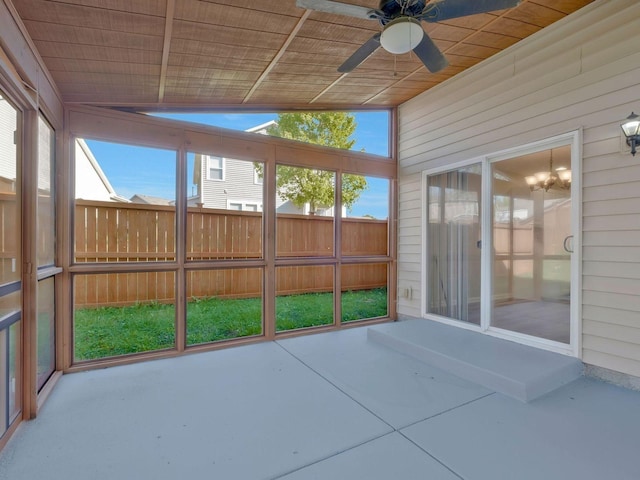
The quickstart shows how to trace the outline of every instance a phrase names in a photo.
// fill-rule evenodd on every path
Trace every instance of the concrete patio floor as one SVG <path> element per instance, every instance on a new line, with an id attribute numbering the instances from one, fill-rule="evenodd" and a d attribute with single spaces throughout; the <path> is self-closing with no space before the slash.
<path id="1" fill-rule="evenodd" d="M 364 327 L 63 376 L 36 420 L 23 423 L 0 456 L 0 479 L 15 480 L 104 480 L 201 478 L 220 479 L 365 479 L 369 480 L 456 479 L 640 479 L 640 394 L 584 377 L 527 404 L 496 393 L 368 340 Z"/>

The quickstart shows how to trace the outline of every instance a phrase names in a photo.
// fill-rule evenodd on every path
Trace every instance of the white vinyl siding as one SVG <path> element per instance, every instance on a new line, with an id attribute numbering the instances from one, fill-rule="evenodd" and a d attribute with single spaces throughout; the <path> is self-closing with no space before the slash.
<path id="1" fill-rule="evenodd" d="M 17 163 L 16 156 L 15 133 L 17 130 L 18 112 L 8 101 L 0 95 L 0 180 L 4 184 L 11 185 L 14 189 L 17 173 L 16 167 Z"/>
<path id="2" fill-rule="evenodd" d="M 398 195 L 398 252 L 397 256 L 398 272 L 398 284 L 400 288 L 411 287 L 412 291 L 411 300 L 398 295 L 398 312 L 400 316 L 405 315 L 416 317 L 421 316 L 420 307 L 420 270 L 421 256 L 420 249 L 421 241 L 420 237 L 421 233 L 420 221 L 421 215 L 421 191 L 422 179 L 420 174 L 406 175 L 402 180 L 402 187 Z"/>
<path id="3" fill-rule="evenodd" d="M 202 172 L 206 175 L 202 187 L 202 200 L 205 208 L 223 209 L 227 209 L 230 203 L 236 203 L 240 200 L 244 203 L 252 203 L 258 205 L 263 205 L 263 185 L 254 183 L 254 174 L 255 170 L 253 162 L 227 158 L 222 159 L 224 167 L 224 180 L 209 179 L 209 172 Z M 207 160 L 201 168 L 210 169 L 210 164 Z"/>
<path id="4" fill-rule="evenodd" d="M 112 201 L 113 190 L 110 186 L 105 184 L 106 177 L 98 171 L 99 167 L 88 146 L 82 139 L 75 142 L 75 198 L 87 200 L 106 201 Z"/>
<path id="5" fill-rule="evenodd" d="M 598 1 L 404 104 L 399 107 L 399 146 L 398 289 L 412 288 L 412 299 L 398 298 L 398 315 L 420 316 L 420 267 L 422 211 L 420 185 L 420 172 L 582 129 L 582 260 L 582 359 L 587 363 L 640 377 L 640 189 L 640 160 L 631 156 L 621 137 L 620 125 L 632 110 L 640 111 L 640 18 L 637 0 Z"/>

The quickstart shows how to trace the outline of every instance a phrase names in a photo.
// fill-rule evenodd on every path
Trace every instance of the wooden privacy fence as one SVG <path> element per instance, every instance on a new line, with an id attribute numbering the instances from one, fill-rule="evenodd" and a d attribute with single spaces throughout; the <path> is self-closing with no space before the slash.
<path id="1" fill-rule="evenodd" d="M 0 191 L 0 285 L 20 280 L 22 263 L 20 247 L 21 243 L 21 216 L 19 211 L 15 193 Z M 51 196 L 47 193 L 39 192 L 38 199 L 38 216 L 37 220 L 38 232 L 36 241 L 37 267 L 53 264 L 54 255 L 53 220 L 51 213 Z"/>
<path id="2" fill-rule="evenodd" d="M 77 200 L 76 204 L 75 229 L 75 262 L 124 262 L 175 261 L 175 211 L 174 207 Z M 189 208 L 187 214 L 186 260 L 254 259 L 262 257 L 262 213 L 194 208 Z M 140 272 L 136 273 L 76 275 L 74 283 L 75 306 L 80 307 L 117 306 L 154 301 L 170 303 L 174 301 L 175 272 Z M 276 250 L 279 257 L 328 256 L 333 254 L 333 218 L 287 214 L 277 216 Z M 191 271 L 187 273 L 187 297 L 192 298 L 216 297 L 233 298 L 248 298 L 262 295 L 262 268 L 234 268 Z M 387 255 L 387 220 L 343 218 L 342 223 L 342 255 Z M 288 266 L 276 268 L 276 287 L 278 295 L 333 291 L 333 266 Z M 382 263 L 342 265 L 342 290 L 370 289 L 387 286 L 387 265 Z"/>

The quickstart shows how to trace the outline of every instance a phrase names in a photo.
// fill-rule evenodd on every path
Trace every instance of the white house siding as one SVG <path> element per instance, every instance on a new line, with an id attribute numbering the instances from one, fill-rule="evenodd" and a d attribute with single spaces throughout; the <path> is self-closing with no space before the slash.
<path id="1" fill-rule="evenodd" d="M 398 274 L 397 281 L 400 288 L 411 287 L 412 293 L 410 300 L 398 294 L 398 306 L 397 310 L 399 315 L 408 315 L 417 317 L 421 315 L 420 308 L 421 250 L 421 174 L 407 174 L 403 173 L 400 178 L 398 197 L 398 241 L 397 254 Z"/>
<path id="2" fill-rule="evenodd" d="M 631 157 L 621 139 L 620 123 L 634 110 L 640 114 L 640 3 L 636 0 L 597 0 L 592 4 L 443 84 L 402 105 L 399 109 L 399 196 L 398 281 L 400 289 L 412 287 L 412 299 L 399 299 L 398 310 L 400 315 L 420 316 L 420 259 L 421 240 L 420 171 L 472 158 L 583 128 L 582 163 L 582 358 L 586 363 L 640 377 L 640 156 Z"/>
<path id="3" fill-rule="evenodd" d="M 202 200 L 205 208 L 226 209 L 229 201 L 251 203 L 259 205 L 263 205 L 263 186 L 254 182 L 254 166 L 253 162 L 224 158 L 224 180 L 209 180 L 207 175 L 208 163 L 204 157 L 201 163 L 202 173 Z"/>
<path id="4" fill-rule="evenodd" d="M 110 185 L 105 183 L 105 179 L 98 171 L 97 161 L 93 158 L 90 150 L 83 141 L 79 140 L 75 142 L 75 174 L 76 178 L 75 185 L 75 197 L 79 199 L 102 201 L 112 201 L 114 193 Z"/>
<path id="5" fill-rule="evenodd" d="M 16 146 L 14 142 L 14 132 L 17 128 L 17 111 L 2 97 L 0 91 L 0 192 L 4 190 L 13 191 L 15 184 L 17 167 L 16 152 Z"/>

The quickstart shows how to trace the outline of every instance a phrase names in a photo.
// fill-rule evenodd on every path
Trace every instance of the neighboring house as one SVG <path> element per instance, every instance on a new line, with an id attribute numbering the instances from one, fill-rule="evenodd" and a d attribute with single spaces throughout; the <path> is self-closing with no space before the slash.
<path id="1" fill-rule="evenodd" d="M 117 194 L 85 141 L 77 138 L 75 145 L 75 164 L 76 186 L 75 197 L 80 199 L 105 201 L 128 202 L 126 198 L 121 197 Z M 0 140 L 0 192 L 14 192 L 16 177 L 16 145 L 13 135 L 1 135 Z M 17 111 L 4 99 L 0 96 L 0 132 L 16 132 Z M 49 171 L 43 169 L 39 174 L 39 188 L 49 189 Z M 40 122 L 39 134 L 40 138 L 39 145 L 45 145 L 49 142 L 46 138 L 49 133 Z"/>
<path id="2" fill-rule="evenodd" d="M 263 182 L 255 168 L 253 162 L 235 159 L 212 156 L 196 153 L 195 158 L 193 182 L 197 189 L 197 194 L 189 199 L 189 205 L 216 209 L 225 209 L 245 211 L 263 211 Z M 276 123 L 273 120 L 245 131 L 265 135 L 268 127 Z M 278 207 L 283 203 L 279 198 Z"/>
<path id="3" fill-rule="evenodd" d="M 129 200 L 130 202 L 135 203 L 145 204 L 152 205 L 171 206 L 175 205 L 175 201 L 164 199 L 164 198 L 147 195 L 141 194 L 134 194 Z"/>
<path id="4" fill-rule="evenodd" d="M 117 194 L 85 141 L 78 138 L 75 143 L 75 197 L 79 199 L 105 201 L 130 202 L 125 198 Z M 0 138 L 0 192 L 15 192 L 16 172 L 16 146 L 14 136 L 3 134 Z M 16 132 L 17 111 L 0 95 L 0 132 Z M 50 189 L 49 180 L 49 169 L 41 169 L 39 173 L 38 186 L 46 190 Z M 49 132 L 40 121 L 39 126 L 39 146 L 46 145 L 50 142 L 47 138 Z"/>
<path id="5" fill-rule="evenodd" d="M 188 202 L 189 206 L 195 206 L 204 208 L 223 209 L 243 211 L 263 211 L 263 180 L 256 169 L 253 162 L 249 161 L 200 154 L 196 154 L 195 159 L 193 183 L 197 190 L 197 194 L 189 198 Z M 310 208 L 308 204 L 301 208 L 288 201 L 276 197 L 276 208 L 279 213 L 292 214 L 309 214 Z M 267 129 L 277 122 L 273 120 L 246 130 L 246 132 L 267 135 Z M 326 209 L 318 209 L 315 214 L 325 216 L 333 216 L 334 207 Z M 344 207 L 342 216 L 346 216 L 346 211 Z"/>
<path id="6" fill-rule="evenodd" d="M 123 202 L 129 202 L 129 200 L 117 194 L 94 156 L 85 141 L 81 139 L 77 139 L 75 145 L 75 174 L 76 178 L 75 185 L 75 198 L 80 199 L 89 200 Z"/>

